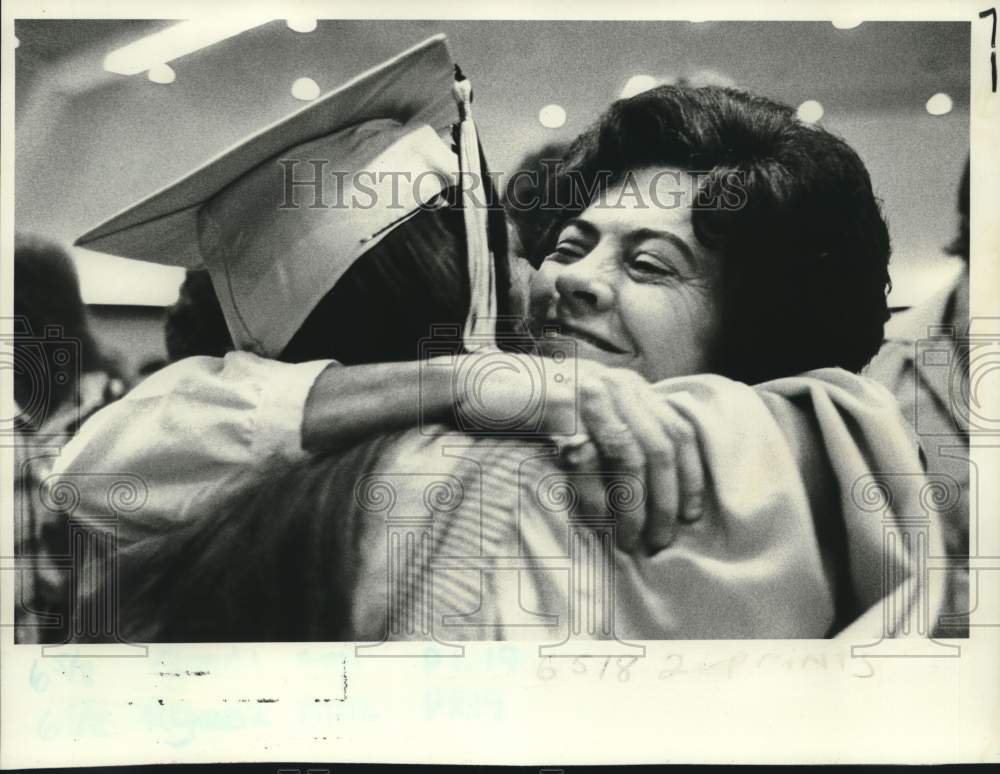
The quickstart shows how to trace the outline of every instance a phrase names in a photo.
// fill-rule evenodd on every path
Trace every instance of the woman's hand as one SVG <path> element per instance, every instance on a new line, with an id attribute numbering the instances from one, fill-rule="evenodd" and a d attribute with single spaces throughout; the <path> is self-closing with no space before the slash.
<path id="1" fill-rule="evenodd" d="M 582 360 L 566 364 L 535 356 L 504 352 L 463 355 L 455 365 L 455 405 L 467 420 L 481 428 L 550 435 L 561 449 L 560 463 L 563 468 L 603 475 L 604 485 L 597 490 L 586 486 L 576 487 L 586 507 L 605 511 L 604 491 L 623 475 L 642 481 L 646 490 L 646 508 L 624 513 L 618 531 L 618 545 L 629 553 L 641 547 L 652 553 L 670 544 L 676 532 L 676 522 L 692 522 L 701 517 L 704 494 L 704 472 L 696 433 L 690 422 L 637 373 Z"/>
<path id="2" fill-rule="evenodd" d="M 618 531 L 620 548 L 630 552 L 643 548 L 651 554 L 669 545 L 676 534 L 678 522 L 689 523 L 701 518 L 704 500 L 705 478 L 697 434 L 689 421 L 636 372 L 581 362 L 579 372 L 578 410 L 585 433 L 591 440 L 565 455 L 564 466 L 603 471 L 608 486 L 620 474 L 633 475 L 645 484 L 647 496 L 646 521 L 642 523 L 643 510 L 625 513 Z"/>

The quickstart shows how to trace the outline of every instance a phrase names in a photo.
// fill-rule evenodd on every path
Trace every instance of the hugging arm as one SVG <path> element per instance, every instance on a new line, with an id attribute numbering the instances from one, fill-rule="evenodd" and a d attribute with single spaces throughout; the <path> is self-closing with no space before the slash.
<path id="1" fill-rule="evenodd" d="M 452 424 L 461 415 L 467 428 L 493 418 L 526 417 L 524 426 L 503 426 L 517 437 L 547 435 L 565 451 L 559 458 L 563 467 L 637 476 L 647 486 L 649 519 L 629 521 L 618 533 L 624 550 L 653 549 L 670 544 L 678 521 L 691 522 L 700 518 L 705 481 L 695 431 L 688 418 L 658 396 L 653 387 L 636 373 L 581 360 L 571 369 L 553 370 L 550 361 L 535 356 L 498 352 L 487 355 L 489 362 L 469 363 L 479 355 L 462 355 L 419 362 L 342 366 L 332 364 L 319 374 L 304 407 L 302 425 L 302 448 L 313 453 L 334 451 L 374 435 L 430 423 Z M 486 378 L 474 379 L 476 367 Z"/>
<path id="2" fill-rule="evenodd" d="M 221 358 L 191 358 L 168 367 L 92 418 L 64 451 L 56 470 L 85 483 L 92 474 L 127 474 L 141 477 L 149 491 L 148 501 L 121 526 L 123 543 L 214 507 L 268 470 L 284 467 L 322 452 L 340 451 L 365 438 L 426 423 L 451 424 L 462 411 L 473 424 L 482 411 L 507 418 L 540 399 L 541 423 L 532 428 L 561 442 L 583 435 L 584 442 L 563 459 L 564 466 L 631 473 L 647 483 L 649 511 L 619 531 L 623 549 L 654 551 L 670 543 L 679 523 L 694 521 L 700 512 L 705 483 L 696 422 L 634 373 L 580 360 L 570 379 L 557 380 L 541 358 L 496 352 L 498 365 L 483 393 L 474 393 L 471 380 L 456 378 L 463 370 L 455 360 L 342 366 L 326 360 L 292 365 L 241 352 Z M 83 492 L 77 517 L 99 516 L 105 507 L 103 494 Z M 543 374 L 548 381 L 540 386 L 530 375 Z"/>

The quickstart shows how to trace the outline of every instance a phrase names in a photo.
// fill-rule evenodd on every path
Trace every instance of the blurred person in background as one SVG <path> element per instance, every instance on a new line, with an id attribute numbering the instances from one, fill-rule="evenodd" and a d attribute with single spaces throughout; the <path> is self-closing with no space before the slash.
<path id="1" fill-rule="evenodd" d="M 935 633 L 941 636 L 968 636 L 969 594 L 968 568 L 964 565 L 969 552 L 969 484 L 968 429 L 952 406 L 964 396 L 953 394 L 954 389 L 968 390 L 968 379 L 953 381 L 950 367 L 920 367 L 918 357 L 918 342 L 931 338 L 951 348 L 950 363 L 966 369 L 968 363 L 970 226 L 970 164 L 967 160 L 959 185 L 957 198 L 958 232 L 945 251 L 962 260 L 962 269 L 956 278 L 923 303 L 894 316 L 886 326 L 886 341 L 867 369 L 866 375 L 888 387 L 896 396 L 904 416 L 918 434 L 928 474 L 948 476 L 958 485 L 959 497 L 942 518 L 947 553 L 958 566 L 948 571 L 945 578 L 946 604 Z"/>
<path id="2" fill-rule="evenodd" d="M 114 362 L 101 352 L 89 325 L 75 267 L 69 254 L 57 243 L 32 235 L 15 235 L 14 299 L 15 319 L 13 341 L 16 444 L 15 465 L 15 554 L 20 557 L 35 557 L 39 562 L 20 573 L 16 614 L 19 622 L 55 611 L 66 602 L 57 600 L 58 572 L 45 566 L 44 557 L 67 553 L 65 525 L 39 502 L 39 489 L 49 472 L 60 446 L 72 438 L 87 417 L 125 394 L 125 385 Z"/>
<path id="3" fill-rule="evenodd" d="M 220 305 L 208 272 L 204 270 L 188 270 L 180 287 L 177 301 L 166 309 L 165 338 L 168 361 L 172 363 L 187 357 L 199 355 L 222 357 L 228 352 L 235 349 Z"/>
<path id="4" fill-rule="evenodd" d="M 125 385 L 117 366 L 110 357 L 102 353 L 91 331 L 74 264 L 67 252 L 56 243 L 32 235 L 15 235 L 15 316 L 18 321 L 14 334 L 15 364 L 14 387 L 15 400 L 21 411 L 18 421 L 19 428 L 26 433 L 74 433 L 88 416 L 125 393 Z M 62 364 L 63 355 L 53 346 L 61 339 L 74 344 L 69 351 L 77 350 L 72 363 Z"/>
<path id="5" fill-rule="evenodd" d="M 167 358 L 158 357 L 143 361 L 137 372 L 138 380 L 143 380 L 170 364 L 193 356 L 224 357 L 226 353 L 235 349 L 220 305 L 207 271 L 188 269 L 179 290 L 177 300 L 164 310 L 164 336 Z"/>

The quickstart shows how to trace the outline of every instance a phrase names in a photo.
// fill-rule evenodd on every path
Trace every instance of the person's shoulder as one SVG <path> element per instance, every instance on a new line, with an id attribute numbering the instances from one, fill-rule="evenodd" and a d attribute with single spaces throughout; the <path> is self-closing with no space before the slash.
<path id="1" fill-rule="evenodd" d="M 132 388 L 125 398 L 131 400 L 135 400 L 160 394 L 174 390 L 178 385 L 191 380 L 195 380 L 220 373 L 224 366 L 224 358 L 208 356 L 194 356 L 176 361 L 167 365 L 148 376 Z"/>
<path id="2" fill-rule="evenodd" d="M 831 402 L 840 409 L 855 413 L 859 411 L 897 411 L 897 401 L 891 390 L 867 373 L 858 374 L 839 368 L 821 368 L 763 383 L 754 387 L 763 395 L 774 395 L 792 401 L 807 400 L 815 405 L 821 395 L 823 400 Z"/>
<path id="3" fill-rule="evenodd" d="M 301 364 L 291 364 L 267 358 L 245 351 L 232 351 L 222 357 L 210 356 L 193 356 L 176 361 L 153 373 L 133 388 L 127 396 L 133 402 L 162 396 L 166 394 L 177 394 L 205 389 L 211 385 L 229 384 L 234 389 L 241 389 L 274 378 L 279 378 L 282 372 L 299 368 Z"/>
<path id="4" fill-rule="evenodd" d="M 891 390 L 896 389 L 902 377 L 912 365 L 915 354 L 915 348 L 913 340 L 901 336 L 893 339 L 887 339 L 879 350 L 864 368 L 861 374 L 866 378 L 882 384 Z"/>
<path id="5" fill-rule="evenodd" d="M 899 342 L 911 346 L 915 341 L 928 337 L 935 326 L 940 326 L 944 320 L 947 306 L 961 278 L 961 274 L 958 278 L 947 283 L 928 298 L 921 302 L 892 316 L 885 326 L 885 338 L 887 343 Z"/>
<path id="6" fill-rule="evenodd" d="M 916 356 L 917 342 L 931 335 L 935 328 L 942 325 L 949 300 L 954 292 L 957 281 L 949 283 L 923 302 L 893 315 L 886 325 L 883 344 L 862 372 L 864 376 L 882 384 L 891 390 L 895 389 L 902 375 L 911 367 Z"/>

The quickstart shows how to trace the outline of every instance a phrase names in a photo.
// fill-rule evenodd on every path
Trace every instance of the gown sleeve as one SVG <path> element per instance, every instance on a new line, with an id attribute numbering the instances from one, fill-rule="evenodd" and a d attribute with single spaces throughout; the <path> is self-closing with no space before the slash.
<path id="1" fill-rule="evenodd" d="M 921 567 L 940 541 L 940 528 L 927 497 L 928 493 L 919 454 L 892 395 L 878 384 L 838 369 L 823 369 L 750 387 L 718 377 L 672 380 L 659 386 L 663 397 L 689 416 L 696 426 L 710 485 L 710 504 L 702 520 L 683 529 L 675 544 L 640 562 L 619 562 L 624 583 L 634 587 L 634 596 L 656 601 L 632 615 L 672 637 L 825 637 L 845 630 L 878 638 L 915 618 L 926 604 L 935 609 L 941 601 L 929 600 Z"/>
<path id="2" fill-rule="evenodd" d="M 305 403 L 315 379 L 332 361 L 287 364 L 236 351 L 222 358 L 194 357 L 179 361 L 150 376 L 124 397 L 93 415 L 63 450 L 54 467 L 50 487 L 52 507 L 66 506 L 66 513 L 85 522 L 113 518 L 117 525 L 119 548 L 127 546 L 148 535 L 170 528 L 202 508 L 221 501 L 265 470 L 291 465 L 307 456 L 302 447 L 301 426 Z"/>

